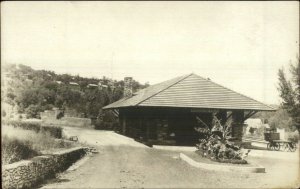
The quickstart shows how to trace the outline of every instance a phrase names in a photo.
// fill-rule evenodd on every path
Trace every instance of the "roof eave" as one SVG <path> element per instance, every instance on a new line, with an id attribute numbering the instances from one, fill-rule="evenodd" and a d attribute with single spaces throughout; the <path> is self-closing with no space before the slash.
<path id="1" fill-rule="evenodd" d="M 169 106 L 143 106 L 139 105 L 131 106 L 111 106 L 109 105 L 102 108 L 103 110 L 116 109 L 126 108 L 135 107 L 146 107 L 151 108 L 149 107 L 156 108 L 181 108 L 198 109 L 202 109 L 221 110 L 236 110 L 253 111 L 276 111 L 279 109 L 275 108 L 271 108 L 273 107 L 262 109 L 263 108 L 259 109 L 243 108 L 217 108 L 199 107 L 187 107 Z"/>

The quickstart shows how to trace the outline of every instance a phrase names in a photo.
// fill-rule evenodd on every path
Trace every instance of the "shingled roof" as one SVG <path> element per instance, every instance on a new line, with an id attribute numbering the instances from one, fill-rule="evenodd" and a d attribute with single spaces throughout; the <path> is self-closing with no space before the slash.
<path id="1" fill-rule="evenodd" d="M 248 110 L 275 111 L 275 109 L 258 101 L 222 86 L 210 80 L 204 78 L 192 73 L 190 74 L 175 78 L 149 87 L 139 91 L 131 97 L 122 99 L 102 108 L 105 109 L 115 109 L 125 107 L 143 106 L 144 107 L 174 107 L 214 109 L 220 109 L 235 110 L 233 109 Z"/>

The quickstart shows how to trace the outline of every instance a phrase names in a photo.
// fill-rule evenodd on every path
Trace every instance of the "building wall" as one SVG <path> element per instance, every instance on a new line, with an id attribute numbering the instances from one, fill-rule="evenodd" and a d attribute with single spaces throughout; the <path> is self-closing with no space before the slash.
<path id="1" fill-rule="evenodd" d="M 244 111 L 240 111 L 238 110 L 236 111 L 232 111 L 232 137 L 234 137 L 238 140 L 236 141 L 242 141 L 243 134 L 244 120 Z"/>

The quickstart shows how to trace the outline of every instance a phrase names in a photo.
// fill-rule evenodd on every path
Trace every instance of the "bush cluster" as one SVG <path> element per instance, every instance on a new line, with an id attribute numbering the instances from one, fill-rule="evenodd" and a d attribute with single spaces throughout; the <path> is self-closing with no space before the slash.
<path id="1" fill-rule="evenodd" d="M 199 149 L 198 153 L 204 157 L 208 158 L 212 160 L 224 163 L 245 164 L 248 162 L 242 158 L 242 154 L 241 149 L 239 146 L 235 145 L 234 144 L 227 141 L 223 141 L 215 135 L 212 135 L 208 140 L 204 142 L 204 141 L 197 145 L 198 150 Z"/>
<path id="2" fill-rule="evenodd" d="M 242 151 L 241 147 L 236 145 L 232 142 L 228 141 L 232 138 L 230 137 L 231 131 L 231 124 L 229 123 L 222 125 L 215 115 L 212 122 L 212 129 L 207 125 L 199 118 L 197 118 L 199 124 L 200 122 L 200 127 L 194 129 L 200 134 L 199 144 L 195 145 L 198 149 L 198 154 L 199 154 L 214 161 L 225 163 L 230 163 L 245 164 L 248 162 L 242 158 Z"/>
<path id="3" fill-rule="evenodd" d="M 59 139 L 62 138 L 62 128 L 57 126 L 51 126 L 43 125 L 39 122 L 27 122 L 14 120 L 10 120 L 8 121 L 4 121 L 2 124 L 15 127 L 16 128 L 22 128 L 22 129 L 35 131 L 37 133 L 41 132 L 42 133 L 47 133 L 51 135 L 52 137 L 59 138 Z"/>

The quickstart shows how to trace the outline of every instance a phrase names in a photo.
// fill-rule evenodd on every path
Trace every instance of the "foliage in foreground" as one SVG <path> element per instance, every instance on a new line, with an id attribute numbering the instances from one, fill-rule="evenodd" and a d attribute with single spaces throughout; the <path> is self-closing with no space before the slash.
<path id="1" fill-rule="evenodd" d="M 228 122 L 224 125 L 221 124 L 220 119 L 219 121 L 215 115 L 212 122 L 212 129 L 208 128 L 210 127 L 204 123 L 201 119 L 197 117 L 197 120 L 200 125 L 200 127 L 194 129 L 200 134 L 200 140 L 199 138 L 200 143 L 196 145 L 198 149 L 198 153 L 204 157 L 211 159 L 211 160 L 226 163 L 232 163 L 245 164 L 248 162 L 244 159 L 241 147 L 236 145 L 229 141 L 231 132 L 231 124 Z"/>
<path id="2" fill-rule="evenodd" d="M 47 151 L 60 148 L 69 148 L 74 146 L 76 144 L 69 143 L 62 140 L 53 138 L 49 133 L 43 133 L 41 132 L 37 133 L 33 131 L 29 130 L 25 130 L 20 128 L 15 128 L 6 126 L 2 126 L 2 130 L 3 134 L 1 138 L 2 160 L 2 164 L 8 164 L 16 162 L 22 160 L 31 158 L 37 155 L 41 154 L 41 151 Z"/>

